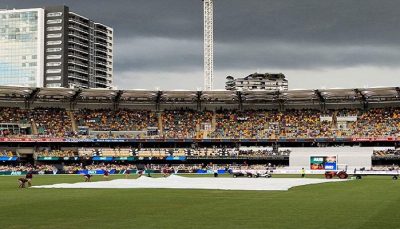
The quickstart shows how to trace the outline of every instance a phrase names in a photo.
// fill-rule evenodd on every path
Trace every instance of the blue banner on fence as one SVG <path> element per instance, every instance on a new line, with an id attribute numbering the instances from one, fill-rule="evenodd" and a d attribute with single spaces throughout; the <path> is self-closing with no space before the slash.
<path id="1" fill-rule="evenodd" d="M 82 174 L 81 175 L 85 174 L 98 175 L 103 175 L 105 171 L 103 170 L 80 170 L 76 173 L 78 174 Z M 115 174 L 116 172 L 116 170 L 114 169 L 110 170 L 109 169 L 109 174 Z"/>
<path id="2" fill-rule="evenodd" d="M 206 174 L 207 172 L 207 170 L 202 170 L 200 169 L 195 172 L 198 174 Z"/>
<path id="3" fill-rule="evenodd" d="M 113 159 L 113 157 L 102 157 L 96 156 L 91 159 L 94 161 L 112 161 Z"/>
<path id="4" fill-rule="evenodd" d="M 335 170 L 337 169 L 337 165 L 336 162 L 325 162 L 324 166 L 325 170 Z"/>
<path id="5" fill-rule="evenodd" d="M 18 157 L 14 156 L 13 157 L 1 156 L 0 159 L 0 161 L 15 161 L 19 158 Z"/>
<path id="6" fill-rule="evenodd" d="M 226 170 L 224 169 L 221 169 L 217 170 L 217 173 L 220 174 L 225 174 L 226 172 Z"/>
<path id="7" fill-rule="evenodd" d="M 195 172 L 198 174 L 213 174 L 214 172 L 214 170 L 210 170 L 200 169 Z"/>
<path id="8" fill-rule="evenodd" d="M 166 160 L 178 160 L 182 161 L 186 160 L 186 157 L 184 156 L 170 156 L 166 157 Z"/>

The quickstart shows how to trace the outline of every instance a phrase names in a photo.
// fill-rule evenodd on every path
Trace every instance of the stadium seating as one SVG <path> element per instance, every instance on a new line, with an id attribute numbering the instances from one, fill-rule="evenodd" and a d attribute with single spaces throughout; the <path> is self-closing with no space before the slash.
<path id="1" fill-rule="evenodd" d="M 10 157 L 17 156 L 17 153 L 10 150 L 1 150 L 0 152 L 0 156 L 6 157 Z"/>
<path id="2" fill-rule="evenodd" d="M 211 123 L 212 117 L 212 112 L 207 111 L 203 112 L 198 112 L 190 110 L 180 110 L 176 111 L 164 111 L 162 114 L 163 138 L 197 138 L 200 131 L 201 125 L 203 123 Z"/>
<path id="3" fill-rule="evenodd" d="M 373 152 L 373 156 L 379 157 L 396 156 L 396 157 L 400 156 L 400 149 L 387 149 L 385 150 L 374 150 Z"/>
<path id="4" fill-rule="evenodd" d="M 93 130 L 98 131 L 140 131 L 145 129 L 148 127 L 157 127 L 157 117 L 154 112 L 146 111 L 138 111 L 121 109 L 115 111 L 107 109 L 102 109 L 92 110 L 82 109 L 74 113 L 79 126 L 86 126 Z"/>
<path id="5" fill-rule="evenodd" d="M 50 109 L 43 108 L 33 109 L 29 118 L 36 124 L 38 135 L 44 135 L 58 137 L 62 137 L 71 135 L 72 129 L 72 125 L 71 120 L 68 116 L 65 109 L 52 108 Z"/>
<path id="6" fill-rule="evenodd" d="M 310 138 L 365 137 L 400 137 L 400 108 L 378 108 L 365 111 L 354 109 L 343 109 L 322 111 L 309 109 L 302 109 L 281 111 L 273 110 L 253 110 L 239 111 L 233 110 L 207 111 L 179 110 L 166 110 L 159 113 L 143 110 L 134 110 L 120 109 L 116 110 L 104 109 L 98 109 L 92 110 L 86 109 L 70 112 L 60 108 L 37 108 L 30 110 L 16 108 L 4 107 L 0 109 L 1 134 L 8 137 L 21 136 L 24 132 L 8 128 L 9 123 L 32 128 L 28 137 L 41 136 L 72 138 L 97 138 L 101 139 L 114 138 L 142 138 L 165 139 L 251 139 Z M 78 128 L 87 128 L 89 133 L 94 132 L 90 137 L 86 133 L 80 132 Z"/>
<path id="7" fill-rule="evenodd" d="M 96 148 L 98 149 L 92 148 L 82 148 L 78 149 L 78 155 L 81 157 L 91 157 L 95 156 L 110 157 L 126 157 L 133 156 L 133 150 L 129 148 Z"/>
<path id="8" fill-rule="evenodd" d="M 77 152 L 75 152 L 72 150 L 54 150 L 45 149 L 38 151 L 34 154 L 39 157 L 73 157 L 77 156 Z"/>

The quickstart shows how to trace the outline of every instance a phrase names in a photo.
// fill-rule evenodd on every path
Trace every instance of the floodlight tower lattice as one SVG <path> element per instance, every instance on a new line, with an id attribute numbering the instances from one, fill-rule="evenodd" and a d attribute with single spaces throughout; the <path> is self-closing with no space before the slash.
<path id="1" fill-rule="evenodd" d="M 204 90 L 209 91 L 213 90 L 213 82 L 214 78 L 213 71 L 214 64 L 213 55 L 214 48 L 213 29 L 213 18 L 214 4 L 214 0 L 203 0 L 204 8 Z"/>

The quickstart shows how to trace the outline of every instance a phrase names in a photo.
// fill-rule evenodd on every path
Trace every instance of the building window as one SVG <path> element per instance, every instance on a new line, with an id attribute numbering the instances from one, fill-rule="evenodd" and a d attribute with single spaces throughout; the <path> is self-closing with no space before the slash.
<path id="1" fill-rule="evenodd" d="M 62 33 L 57 33 L 53 34 L 47 34 L 47 36 L 45 37 L 50 38 L 61 38 L 62 37 Z"/>
<path id="2" fill-rule="evenodd" d="M 52 13 L 47 13 L 47 17 L 55 17 L 62 16 L 62 12 L 50 12 Z"/>
<path id="3" fill-rule="evenodd" d="M 20 16 L 20 14 L 18 13 L 13 13 L 9 14 L 9 16 L 10 20 L 12 18 L 19 18 Z"/>

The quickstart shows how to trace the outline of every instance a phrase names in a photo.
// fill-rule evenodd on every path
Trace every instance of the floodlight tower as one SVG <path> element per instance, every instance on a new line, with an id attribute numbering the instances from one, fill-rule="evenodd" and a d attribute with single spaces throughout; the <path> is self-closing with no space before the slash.
<path id="1" fill-rule="evenodd" d="M 204 89 L 205 91 L 209 91 L 213 90 L 213 53 L 214 49 L 213 44 L 213 6 L 214 0 L 203 0 L 204 6 Z"/>

